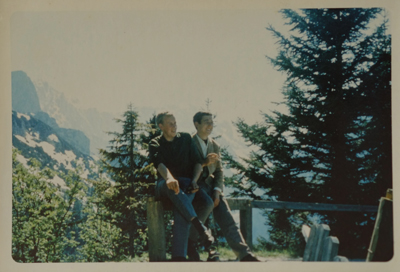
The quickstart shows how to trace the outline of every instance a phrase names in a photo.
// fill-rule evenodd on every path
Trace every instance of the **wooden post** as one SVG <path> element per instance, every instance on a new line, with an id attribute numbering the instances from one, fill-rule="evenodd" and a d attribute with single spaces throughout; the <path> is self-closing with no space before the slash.
<path id="1" fill-rule="evenodd" d="M 252 238 L 252 205 L 251 200 L 247 200 L 244 208 L 240 209 L 240 229 L 243 236 L 246 242 L 251 249 L 253 249 Z"/>
<path id="2" fill-rule="evenodd" d="M 323 245 L 321 260 L 322 261 L 333 261 L 336 256 L 337 256 L 338 252 L 339 245 L 339 241 L 337 237 L 329 236 L 330 237 L 326 237 L 324 242 Z"/>
<path id="3" fill-rule="evenodd" d="M 312 250 L 316 241 L 317 226 L 316 225 L 312 225 L 311 228 L 309 235 L 309 236 L 307 239 L 307 241 L 303 256 L 303 261 L 310 261 L 310 258 Z"/>
<path id="4" fill-rule="evenodd" d="M 321 261 L 322 254 L 323 244 L 325 240 L 328 236 L 330 231 L 330 227 L 329 226 L 325 224 L 322 224 L 318 226 L 317 231 L 317 240 L 314 246 L 315 246 L 314 250 L 312 250 L 311 257 L 311 261 Z"/>
<path id="5" fill-rule="evenodd" d="M 166 242 L 164 221 L 163 217 L 164 213 L 161 201 L 156 201 L 154 197 L 149 197 L 147 204 L 147 213 L 148 235 L 149 257 L 149 261 L 151 262 L 166 261 Z"/>
<path id="6" fill-rule="evenodd" d="M 378 211 L 371 239 L 366 260 L 367 262 L 372 261 L 389 261 L 393 256 L 393 241 L 393 202 L 390 198 L 381 197 Z M 392 192 L 390 192 L 390 197 L 392 197 Z"/>
<path id="7" fill-rule="evenodd" d="M 303 256 L 303 261 L 320 261 L 322 256 L 322 253 L 323 243 L 326 237 L 328 237 L 330 229 L 328 225 L 323 224 L 321 225 L 316 225 L 318 224 L 311 226 L 310 236 L 309 236 Z"/>

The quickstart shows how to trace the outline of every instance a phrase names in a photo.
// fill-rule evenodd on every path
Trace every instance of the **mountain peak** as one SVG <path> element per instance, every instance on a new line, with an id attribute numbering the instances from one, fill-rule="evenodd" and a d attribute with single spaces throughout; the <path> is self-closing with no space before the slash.
<path id="1" fill-rule="evenodd" d="M 22 71 L 13 71 L 11 75 L 12 77 L 12 110 L 14 110 L 23 113 L 36 113 L 41 111 L 39 100 L 35 87 L 33 83 L 26 73 Z"/>

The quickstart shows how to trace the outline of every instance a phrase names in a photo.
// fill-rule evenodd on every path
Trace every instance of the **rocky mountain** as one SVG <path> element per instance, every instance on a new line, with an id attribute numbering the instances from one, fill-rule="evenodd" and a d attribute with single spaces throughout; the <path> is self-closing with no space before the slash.
<path id="1" fill-rule="evenodd" d="M 73 102 L 69 101 L 62 92 L 57 91 L 46 82 L 38 81 L 33 83 L 37 92 L 42 110 L 47 113 L 50 117 L 55 119 L 60 127 L 82 131 L 90 140 L 90 154 L 97 155 L 99 148 L 105 148 L 110 140 L 106 132 L 109 131 L 117 131 L 120 129 L 114 120 L 113 121 L 114 116 L 108 113 L 100 112 L 96 109 L 80 109 L 75 106 Z"/>
<path id="2" fill-rule="evenodd" d="M 90 154 L 90 139 L 81 131 L 70 128 L 60 127 L 56 119 L 52 118 L 45 112 L 41 109 L 39 96 L 37 94 L 36 89 L 30 78 L 22 71 L 12 72 L 12 110 L 21 113 L 30 114 L 35 116 L 35 120 L 39 120 L 51 127 L 58 135 L 63 137 L 64 141 L 68 142 L 72 146 L 81 153 L 88 155 Z"/>
<path id="3" fill-rule="evenodd" d="M 25 72 L 21 71 L 13 71 L 12 74 L 12 109 L 19 112 L 24 113 L 36 113 L 41 111 L 40 103 L 35 87 L 30 79 Z"/>
<path id="4" fill-rule="evenodd" d="M 21 153 L 18 157 L 18 160 L 26 166 L 28 159 L 35 158 L 41 163 L 42 167 L 47 167 L 56 171 L 65 173 L 69 170 L 74 170 L 77 166 L 81 166 L 83 170 L 82 177 L 84 178 L 88 178 L 90 173 L 89 169 L 95 165 L 93 158 L 81 152 L 79 149 L 67 142 L 59 132 L 37 118 L 35 113 L 29 113 L 25 114 L 14 111 L 12 113 L 12 143 L 14 147 L 18 149 Z M 59 178 L 55 178 L 56 183 L 63 185 L 63 181 Z"/>
<path id="5" fill-rule="evenodd" d="M 47 113 L 43 112 L 39 112 L 35 114 L 35 119 L 39 120 L 45 123 L 51 127 L 64 139 L 71 145 L 72 145 L 78 150 L 84 154 L 89 155 L 90 153 L 90 141 L 89 139 L 82 131 L 74 129 L 63 128 L 59 127 L 55 119 L 50 117 Z"/>

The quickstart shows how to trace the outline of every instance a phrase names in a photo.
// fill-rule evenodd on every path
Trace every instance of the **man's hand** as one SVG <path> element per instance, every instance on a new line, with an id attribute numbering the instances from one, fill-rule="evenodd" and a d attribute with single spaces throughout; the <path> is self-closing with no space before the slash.
<path id="1" fill-rule="evenodd" d="M 221 193 L 217 190 L 214 190 L 213 193 L 212 198 L 214 202 L 214 208 L 218 206 L 220 202 L 220 197 Z"/>
<path id="2" fill-rule="evenodd" d="M 168 189 L 172 190 L 176 193 L 174 194 L 178 194 L 180 191 L 179 186 L 179 182 L 175 179 L 171 178 L 166 181 L 166 186 L 167 184 Z"/>
<path id="3" fill-rule="evenodd" d="M 202 166 L 207 166 L 216 162 L 220 159 L 219 158 L 218 154 L 214 153 L 209 153 L 206 158 Z"/>
<path id="4" fill-rule="evenodd" d="M 196 181 L 194 180 L 192 180 L 192 182 L 189 188 L 188 194 L 189 193 L 194 193 L 198 191 L 199 189 L 199 187 Z"/>

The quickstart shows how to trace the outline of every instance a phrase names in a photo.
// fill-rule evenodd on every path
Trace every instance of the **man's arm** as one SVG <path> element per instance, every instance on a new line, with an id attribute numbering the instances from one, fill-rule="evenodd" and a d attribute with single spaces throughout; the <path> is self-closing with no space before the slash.
<path id="1" fill-rule="evenodd" d="M 202 167 L 205 167 L 209 165 L 217 162 L 219 158 L 218 154 L 214 153 L 209 153 L 205 159 L 202 164 Z"/>
<path id="2" fill-rule="evenodd" d="M 221 191 L 222 193 L 223 189 L 224 177 L 223 173 L 221 160 L 221 156 L 219 152 L 218 150 L 218 153 L 219 159 L 216 163 L 216 168 L 213 174 L 214 175 L 214 179 L 213 185 L 215 188 L 219 188 Z"/>
<path id="3" fill-rule="evenodd" d="M 212 143 L 214 144 L 214 151 L 216 152 L 218 159 L 215 163 L 216 163 L 216 168 L 214 172 L 213 173 L 214 178 L 213 179 L 213 186 L 214 188 L 212 196 L 214 203 L 214 207 L 218 207 L 220 200 L 220 195 L 222 194 L 223 190 L 223 185 L 224 179 L 222 167 L 220 150 L 218 145 L 216 143 Z"/>
<path id="4" fill-rule="evenodd" d="M 189 135 L 190 143 L 190 159 L 192 163 L 194 163 L 193 173 L 191 186 L 192 188 L 191 192 L 197 192 L 199 188 L 197 182 L 202 172 L 202 157 L 201 157 L 198 149 L 196 146 L 194 139 Z"/>
<path id="5" fill-rule="evenodd" d="M 198 191 L 199 187 L 197 183 L 198 180 L 202 172 L 202 165 L 200 163 L 196 163 L 194 167 L 192 181 L 191 185 L 193 193 Z"/>
<path id="6" fill-rule="evenodd" d="M 164 160 L 161 153 L 159 152 L 160 150 L 159 138 L 157 137 L 150 141 L 149 148 L 149 157 L 151 162 L 153 163 L 154 167 L 157 167 L 157 170 L 159 174 L 166 182 L 167 187 L 172 190 L 177 194 L 179 193 L 179 185 L 178 181 L 174 178 L 168 169 L 163 162 Z"/>
<path id="7" fill-rule="evenodd" d="M 179 183 L 172 175 L 166 166 L 162 163 L 160 163 L 157 168 L 157 169 L 159 173 L 164 179 L 166 182 L 167 187 L 175 192 L 175 194 L 178 194 L 180 191 L 179 187 Z"/>

